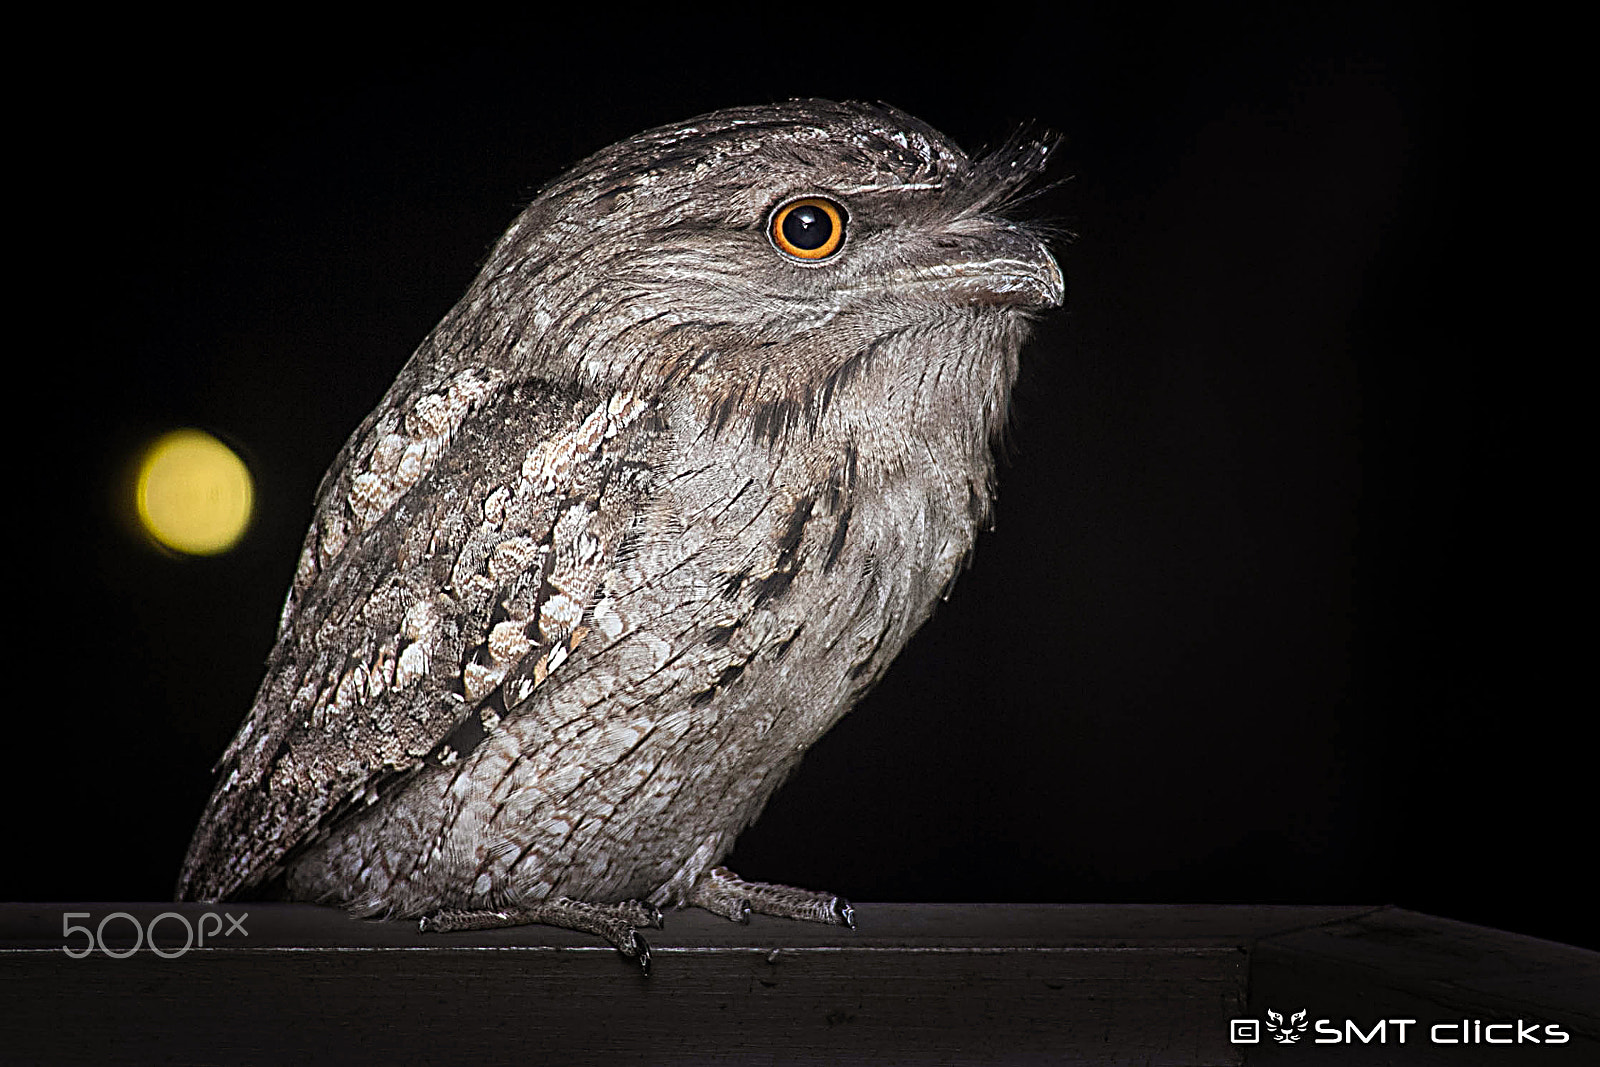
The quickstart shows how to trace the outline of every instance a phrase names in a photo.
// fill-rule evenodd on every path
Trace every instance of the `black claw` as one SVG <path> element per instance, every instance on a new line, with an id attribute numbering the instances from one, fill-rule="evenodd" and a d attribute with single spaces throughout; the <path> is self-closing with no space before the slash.
<path id="1" fill-rule="evenodd" d="M 835 898 L 835 912 L 840 923 L 854 930 L 856 926 L 854 919 L 854 911 L 850 902 L 841 898 Z"/>
<path id="2" fill-rule="evenodd" d="M 635 932 L 633 938 L 635 949 L 635 958 L 640 967 L 642 974 L 646 977 L 650 976 L 651 960 L 650 947 L 644 937 Z"/>
<path id="3" fill-rule="evenodd" d="M 661 910 L 652 904 L 647 903 L 646 906 L 649 910 L 650 914 L 650 925 L 656 929 L 664 929 L 664 916 Z"/>
<path id="4" fill-rule="evenodd" d="M 748 925 L 752 910 L 749 900 L 741 900 L 739 904 L 738 914 L 735 921 L 741 924 Z"/>

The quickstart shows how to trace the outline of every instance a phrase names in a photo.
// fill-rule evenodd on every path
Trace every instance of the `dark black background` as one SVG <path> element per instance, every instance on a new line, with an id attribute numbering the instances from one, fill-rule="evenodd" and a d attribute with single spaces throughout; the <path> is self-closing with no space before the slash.
<path id="1" fill-rule="evenodd" d="M 1054 173 L 1071 178 L 1037 205 L 1076 238 L 1057 245 L 1071 297 L 1026 352 L 995 532 L 982 539 L 972 570 L 870 698 L 826 737 L 739 845 L 731 864 L 746 876 L 830 888 L 859 900 L 1393 903 L 1591 947 L 1600 943 L 1576 875 L 1593 814 L 1587 756 L 1572 734 L 1572 625 L 1556 612 L 1573 577 L 1540 518 L 1549 460 L 1529 438 L 1527 328 L 1507 287 L 1483 284 L 1498 228 L 1484 185 L 1498 122 L 1475 88 L 1486 44 L 1461 11 L 1060 13 L 1042 22 L 1010 8 L 945 25 L 803 9 L 754 22 L 606 15 L 597 23 L 422 27 L 407 43 L 309 26 L 267 27 L 190 46 L 137 26 L 61 52 L 58 82 L 26 104 L 39 194 L 17 205 L 17 225 L 41 236 L 31 311 L 56 327 L 33 347 L 12 410 L 42 418 L 14 525 L 38 550 L 16 576 L 21 621 L 39 640 L 13 647 L 15 745 L 4 799 L 11 838 L 0 897 L 19 900 L 159 899 L 168 895 L 220 751 L 250 705 L 320 474 L 418 341 L 463 291 L 490 244 L 542 182 L 616 138 L 718 107 L 810 95 L 888 100 L 977 149 L 1030 118 L 1066 136 Z M 241 449 L 258 477 L 259 519 L 242 548 L 217 560 L 177 560 L 150 548 L 122 524 L 125 467 L 148 437 L 179 424 L 205 427 Z"/>

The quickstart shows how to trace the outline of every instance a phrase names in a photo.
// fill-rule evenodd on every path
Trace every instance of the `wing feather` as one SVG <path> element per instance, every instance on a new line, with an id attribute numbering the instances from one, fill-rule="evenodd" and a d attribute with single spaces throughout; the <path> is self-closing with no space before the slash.
<path id="1" fill-rule="evenodd" d="M 537 381 L 502 383 L 468 370 L 433 389 L 393 393 L 355 435 L 319 492 L 318 510 L 255 705 L 218 766 L 220 778 L 189 850 L 179 885 L 179 899 L 222 900 L 273 877 L 295 852 L 321 837 L 345 815 L 392 791 L 426 763 L 452 762 L 495 728 L 508 707 L 522 701 L 557 670 L 587 631 L 583 622 L 649 488 L 649 454 L 658 431 L 644 401 L 626 392 L 605 396 Z"/>

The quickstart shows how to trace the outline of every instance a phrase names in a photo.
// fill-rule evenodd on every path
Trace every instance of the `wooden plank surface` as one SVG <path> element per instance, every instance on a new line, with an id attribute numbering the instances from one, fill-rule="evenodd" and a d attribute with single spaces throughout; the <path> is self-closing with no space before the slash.
<path id="1" fill-rule="evenodd" d="M 1572 1032 L 1559 1063 L 1600 1037 L 1600 955 L 1388 908 L 1359 907 L 1004 905 L 860 905 L 857 932 L 757 918 L 744 928 L 696 911 L 668 914 L 667 929 L 649 932 L 655 964 L 649 979 L 590 936 L 539 927 L 440 935 L 418 935 L 413 924 L 358 922 L 335 910 L 302 905 L 0 904 L 0 1059 L 19 1062 L 203 1062 L 441 1060 L 698 1063 L 987 1063 L 1218 1064 L 1276 1062 L 1297 1049 L 1232 1043 L 1229 1020 L 1306 1007 L 1322 1014 L 1392 1005 L 1418 1011 L 1539 1012 Z M 1312 1049 L 1324 1063 L 1350 1049 Z"/>

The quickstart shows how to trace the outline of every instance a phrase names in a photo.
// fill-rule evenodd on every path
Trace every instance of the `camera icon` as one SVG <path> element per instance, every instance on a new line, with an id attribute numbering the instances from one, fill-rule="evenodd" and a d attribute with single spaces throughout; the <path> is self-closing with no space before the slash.
<path id="1" fill-rule="evenodd" d="M 1234 1044 L 1255 1044 L 1260 1042 L 1261 1026 L 1259 1019 L 1231 1019 L 1230 1024 L 1230 1042 Z"/>

